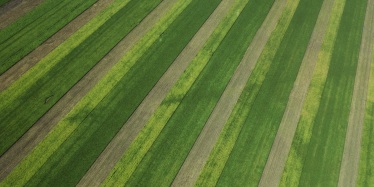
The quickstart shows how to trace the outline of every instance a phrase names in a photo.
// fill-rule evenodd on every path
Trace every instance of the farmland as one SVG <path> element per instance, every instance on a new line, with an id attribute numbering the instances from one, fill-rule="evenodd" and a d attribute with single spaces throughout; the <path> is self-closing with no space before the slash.
<path id="1" fill-rule="evenodd" d="M 374 0 L 208 0 L 85 0 L 42 0 L 31 3 L 26 0 L 0 0 L 0 20 L 5 20 L 0 26 L 0 186 L 357 186 L 370 186 L 374 180 L 373 142 L 374 106 Z"/>

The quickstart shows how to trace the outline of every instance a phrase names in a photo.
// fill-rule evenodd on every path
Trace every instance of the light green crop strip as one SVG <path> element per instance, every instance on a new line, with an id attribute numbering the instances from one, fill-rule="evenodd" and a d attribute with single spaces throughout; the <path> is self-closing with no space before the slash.
<path id="1" fill-rule="evenodd" d="M 213 149 L 211 154 L 198 179 L 195 186 L 215 186 L 227 161 L 242 127 L 243 122 L 246 118 L 244 117 L 237 119 L 239 113 L 243 112 L 248 111 L 250 107 L 241 108 L 243 101 L 240 97 L 238 102 L 235 106 L 231 115 L 228 121 L 225 125 L 217 142 L 217 143 Z M 282 14 L 277 26 L 273 32 L 262 53 L 257 63 L 259 65 L 261 65 L 261 69 L 268 69 L 280 45 L 283 37 L 291 21 L 294 14 L 299 3 L 299 0 L 288 0 L 285 8 Z M 264 75 L 259 75 L 256 79 L 257 84 L 262 84 L 265 77 Z"/>
<path id="2" fill-rule="evenodd" d="M 333 9 L 330 17 L 328 29 L 321 48 L 311 82 L 308 91 L 295 135 L 285 167 L 280 186 L 296 186 L 298 185 L 303 165 L 303 157 L 298 156 L 299 147 L 309 143 L 312 134 L 313 124 L 316 115 L 319 107 L 320 100 L 324 87 L 326 81 L 331 59 L 331 55 L 333 50 L 337 34 L 345 4 L 345 0 L 335 0 Z"/>
<path id="3" fill-rule="evenodd" d="M 157 39 L 189 4 L 192 0 L 186 1 L 178 1 L 152 28 L 133 48 L 123 57 L 121 59 L 87 95 L 83 97 L 81 101 L 67 114 L 45 138 L 45 139 L 36 146 L 31 153 L 26 156 L 0 185 L 21 186 L 25 184 L 38 170 L 69 136 L 85 118 L 110 91 L 116 84 Z"/>
<path id="4" fill-rule="evenodd" d="M 129 0 L 116 0 L 104 10 L 86 24 L 65 41 L 45 57 L 5 90 L 0 93 L 0 101 L 3 101 L 0 105 L 0 110 L 4 109 L 8 106 L 21 95 L 24 91 L 28 89 L 36 82 L 41 78 L 54 66 L 75 48 L 78 46 L 101 26 L 113 15 L 125 6 L 131 1 Z"/>
<path id="5" fill-rule="evenodd" d="M 117 186 L 124 185 L 128 180 L 150 148 L 166 124 L 181 102 L 184 97 L 208 62 L 212 55 L 226 35 L 245 6 L 249 0 L 242 1 L 240 0 L 236 0 L 233 6 L 229 11 L 226 16 L 219 24 L 207 41 L 203 48 L 193 60 L 186 70 L 178 80 L 156 111 L 136 138 L 129 148 L 124 154 L 120 161 L 116 165 L 102 185 L 103 186 Z"/>
<path id="6" fill-rule="evenodd" d="M 372 130 L 374 123 L 374 50 L 373 53 L 373 60 L 371 64 L 370 77 L 369 82 L 369 86 L 366 107 L 366 112 L 365 116 L 363 134 L 362 139 L 362 143 L 360 155 L 359 174 L 357 184 L 357 186 L 367 186 L 370 184 L 374 184 L 374 173 L 368 172 L 374 168 L 374 164 L 373 160 L 374 156 L 374 150 L 369 149 L 374 145 L 368 145 L 372 143 L 372 134 L 373 130 Z"/>

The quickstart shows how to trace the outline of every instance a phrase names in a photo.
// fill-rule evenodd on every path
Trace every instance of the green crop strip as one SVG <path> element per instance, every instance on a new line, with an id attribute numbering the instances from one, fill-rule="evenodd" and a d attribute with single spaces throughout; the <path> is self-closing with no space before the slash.
<path id="1" fill-rule="evenodd" d="M 116 166 L 103 185 L 111 185 L 122 184 L 126 182 L 138 165 L 170 118 L 182 100 L 208 62 L 213 53 L 217 48 L 239 15 L 239 14 L 248 1 L 236 1 L 235 3 L 226 16 L 212 34 L 202 49 L 187 68 L 184 74 L 179 79 L 176 84 L 169 93 L 149 121 L 146 126 L 142 131 L 123 157 Z M 124 167 L 127 163 L 131 163 L 131 165 Z"/>
<path id="2" fill-rule="evenodd" d="M 9 2 L 11 0 L 0 0 L 0 7 L 5 4 Z"/>
<path id="3" fill-rule="evenodd" d="M 51 36 L 88 8 L 98 0 L 59 1 L 51 0 L 47 0 L 32 11 L 24 16 L 17 21 L 0 31 L 0 75 L 3 73 L 30 52 L 41 44 Z"/>
<path id="4" fill-rule="evenodd" d="M 248 114 L 250 107 L 248 107 L 253 101 L 255 97 L 254 97 L 260 88 L 278 48 L 293 16 L 299 2 L 298 0 L 288 0 L 286 6 L 277 26 L 270 37 L 258 61 L 258 64 L 253 71 L 246 86 L 227 123 L 222 131 L 220 136 L 205 166 L 196 183 L 196 186 L 215 186 L 227 160 L 235 143 L 241 128 L 242 128 L 244 117 L 237 117 L 240 116 L 245 116 Z M 251 98 L 252 101 L 248 102 Z"/>
<path id="5" fill-rule="evenodd" d="M 308 144 L 310 140 L 313 122 L 317 113 L 320 102 L 320 98 L 326 81 L 331 59 L 331 55 L 334 47 L 338 29 L 339 27 L 345 4 L 345 0 L 336 0 L 334 3 L 325 37 L 321 48 L 313 75 L 304 104 L 301 115 L 292 145 L 290 151 L 281 181 L 281 186 L 298 186 L 299 180 L 301 174 L 304 158 L 307 153 L 307 151 L 304 146 Z"/>
<path id="6" fill-rule="evenodd" d="M 369 87 L 366 106 L 366 110 L 363 133 L 361 150 L 360 155 L 359 176 L 357 186 L 369 186 L 374 183 L 374 176 L 373 172 L 374 164 L 374 160 L 371 158 L 374 158 L 374 148 L 373 150 L 374 140 L 373 136 L 374 132 L 374 57 L 371 65 Z"/>
<path id="7" fill-rule="evenodd" d="M 47 136 L 17 167 L 9 178 L 19 178 L 20 175 L 24 176 L 23 172 L 26 167 L 30 174 L 35 173 L 61 145 L 87 117 L 87 116 L 111 90 L 117 84 L 130 68 L 140 57 L 155 41 L 175 19 L 189 3 L 191 1 L 180 1 L 160 19 L 152 29 L 117 63 L 113 68 L 72 110 Z"/>
<path id="8" fill-rule="evenodd" d="M 346 2 L 340 24 L 332 54 L 329 68 L 325 85 L 321 96 L 319 108 L 313 123 L 313 127 L 311 131 L 310 142 L 303 147 L 307 152 L 304 158 L 301 175 L 299 181 L 299 185 L 304 186 L 312 185 L 329 186 L 337 186 L 339 177 L 341 161 L 343 152 L 347 126 L 356 72 L 365 15 L 367 2 L 366 0 L 360 0 L 355 2 L 349 1 Z"/>
<path id="9" fill-rule="evenodd" d="M 149 3 L 143 3 L 143 1 L 131 1 L 125 6 L 113 15 L 106 15 L 110 18 L 81 43 L 68 53 L 65 53 L 64 48 L 71 49 L 67 46 L 70 42 L 73 48 L 76 41 L 69 41 L 50 56 L 48 56 L 34 68 L 30 70 L 31 72 L 26 74 L 18 81 L 9 88 L 0 94 L 0 100 L 5 102 L 0 106 L 0 110 L 3 114 L 0 118 L 0 128 L 5 130 L 0 132 L 0 136 L 3 140 L 0 144 L 0 153 L 2 153 L 10 146 L 48 110 L 83 76 L 124 37 L 152 10 L 160 3 L 160 0 Z M 119 5 L 123 3 L 119 1 Z M 56 57 L 56 61 L 52 58 Z"/>
<path id="10" fill-rule="evenodd" d="M 257 185 L 259 181 L 278 128 L 288 101 L 288 97 L 293 87 L 293 82 L 295 81 L 298 71 L 306 50 L 322 4 L 322 0 L 315 1 L 301 0 L 298 5 L 293 17 L 273 60 L 264 80 L 253 102 L 250 106 L 245 106 L 251 108 L 249 112 L 246 116 L 239 116 L 244 124 L 238 136 L 233 148 L 217 183 L 218 186 L 226 186 L 231 185 L 236 186 L 253 185 Z"/>
<path id="11" fill-rule="evenodd" d="M 247 4 L 225 37 L 194 82 L 183 78 L 191 76 L 187 72 L 179 80 L 187 83 L 178 82 L 177 85 L 189 84 L 193 83 L 190 89 L 185 91 L 177 86 L 173 90 L 164 102 L 138 137 L 112 172 L 112 177 L 108 180 L 120 180 L 122 177 L 126 179 L 120 182 L 130 186 L 136 184 L 144 186 L 151 185 L 170 185 L 182 164 L 202 128 L 231 77 L 257 30 L 266 16 L 266 13 L 270 8 L 274 1 L 255 1 Z M 139 150 L 141 144 L 146 147 Z M 195 76 L 200 72 L 198 72 L 191 74 Z M 248 15 L 252 15 L 251 19 L 248 19 Z M 142 178 L 147 178 L 147 181 L 143 181 Z M 187 111 L 195 111 L 194 114 Z M 157 173 L 150 171 L 161 171 Z M 158 180 L 162 176 L 162 181 Z M 191 64 L 189 68 L 195 65 Z"/>

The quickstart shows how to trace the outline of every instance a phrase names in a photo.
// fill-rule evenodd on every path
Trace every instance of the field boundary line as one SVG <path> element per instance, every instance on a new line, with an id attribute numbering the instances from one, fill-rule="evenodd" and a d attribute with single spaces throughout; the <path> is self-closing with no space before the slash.
<path id="1" fill-rule="evenodd" d="M 331 17 L 331 13 L 335 0 L 325 0 L 321 9 L 315 26 L 302 62 L 296 79 L 294 83 L 294 86 L 290 94 L 286 109 L 273 144 L 260 181 L 258 186 L 277 186 L 279 185 L 291 146 L 301 113 L 303 105 L 313 74 L 320 50 L 322 46 L 324 37 L 329 24 L 329 19 L 325 19 Z"/>
<path id="2" fill-rule="evenodd" d="M 256 64 L 256 63 L 272 32 L 275 28 L 286 4 L 283 0 L 277 0 L 273 5 L 266 18 L 262 24 L 247 50 L 243 58 L 222 95 L 199 136 L 186 159 L 173 182 L 172 186 L 189 186 L 195 183 L 209 156 L 219 136 L 222 129 L 229 117 L 252 71 Z"/>
<path id="3" fill-rule="evenodd" d="M 354 87 L 348 125 L 340 171 L 338 185 L 339 187 L 348 186 L 356 186 L 359 169 L 360 153 L 362 138 L 363 126 L 366 112 L 366 102 L 368 93 L 371 65 L 373 59 L 374 27 L 374 0 L 368 0 L 361 44 L 358 63 L 357 67 Z"/>
<path id="4" fill-rule="evenodd" d="M 0 9 L 0 30 L 11 24 L 16 21 L 16 20 L 29 12 L 34 8 L 41 4 L 41 3 L 46 0 L 11 0 L 11 1 L 5 4 Z"/>
<path id="5" fill-rule="evenodd" d="M 83 77 L 46 113 L 5 153 L 0 158 L 0 177 L 0 181 L 6 177 L 21 161 L 24 157 L 34 149 L 58 123 L 63 117 L 67 115 L 72 108 L 93 88 L 96 84 L 123 56 L 125 54 L 148 32 L 159 19 L 163 15 L 163 11 L 169 7 L 170 4 L 176 0 L 164 0 L 150 13 L 124 38 L 101 60 Z"/>
<path id="6" fill-rule="evenodd" d="M 15 64 L 2 74 L 0 76 L 0 93 L 4 90 L 15 81 L 42 59 L 46 56 L 81 28 L 102 11 L 106 9 L 114 0 L 99 0 L 91 6 L 80 14 L 70 22 L 63 27 L 54 34 L 31 52 Z"/>
<path id="7" fill-rule="evenodd" d="M 205 43 L 211 35 L 223 16 L 227 6 L 232 0 L 223 0 L 220 4 L 203 25 L 175 60 L 138 107 L 120 130 L 97 159 L 86 174 L 81 180 L 78 186 L 93 185 L 97 185 L 103 182 L 107 176 L 112 170 L 115 165 L 121 158 L 124 152 L 125 152 L 152 115 L 160 105 L 170 90 L 177 81 L 177 77 L 180 77 L 193 59 L 203 47 Z"/>

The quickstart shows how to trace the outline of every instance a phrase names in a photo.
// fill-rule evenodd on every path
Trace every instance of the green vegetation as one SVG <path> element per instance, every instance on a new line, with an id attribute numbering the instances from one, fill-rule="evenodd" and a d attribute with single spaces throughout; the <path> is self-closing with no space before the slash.
<path id="1" fill-rule="evenodd" d="M 81 13 L 98 0 L 71 0 L 65 1 L 47 0 L 32 11 L 25 15 L 15 22 L 4 29 L 0 30 L 0 61 L 2 62 L 0 66 L 0 75 L 3 73 L 31 51 L 37 47 Z"/>
<path id="2" fill-rule="evenodd" d="M 289 0 L 275 29 L 269 39 L 257 63 L 258 64 L 253 71 L 244 90 L 237 103 L 227 123 L 224 127 L 216 144 L 212 151 L 210 156 L 196 183 L 196 186 L 215 186 L 236 141 L 242 127 L 244 117 L 238 117 L 247 115 L 250 109 L 250 106 L 259 90 L 266 75 L 277 50 L 288 27 L 298 5 L 299 1 Z M 251 98 L 252 102 L 249 102 Z"/>
<path id="3" fill-rule="evenodd" d="M 0 0 L 0 7 L 5 4 L 9 2 L 11 0 Z"/>
<path id="4" fill-rule="evenodd" d="M 305 146 L 310 142 L 311 135 L 313 127 L 313 123 L 319 107 L 320 100 L 325 84 L 330 64 L 331 56 L 335 43 L 338 29 L 339 27 L 345 4 L 345 0 L 334 1 L 334 6 L 329 19 L 329 23 L 319 55 L 313 75 L 304 104 L 299 122 L 285 167 L 281 181 L 281 186 L 296 186 L 299 184 L 299 180 L 302 170 L 304 159 L 308 152 Z"/>
<path id="5" fill-rule="evenodd" d="M 126 184 L 130 186 L 137 184 L 142 186 L 153 185 L 170 185 L 188 153 L 221 95 L 255 34 L 266 16 L 266 12 L 271 8 L 273 1 L 268 1 L 254 1 L 246 5 L 234 24 L 208 62 L 190 89 L 185 96 L 176 94 L 177 98 L 170 98 L 170 100 L 164 100 L 163 106 L 166 108 L 170 106 L 173 110 L 180 101 L 179 105 L 169 120 L 160 113 L 156 112 L 154 119 L 161 119 L 160 123 L 168 122 L 162 130 L 163 124 L 160 125 L 162 131 L 153 143 L 154 136 L 152 128 L 148 125 L 141 134 L 143 137 L 138 138 L 136 141 L 145 141 L 146 146 L 151 148 L 147 152 L 144 157 L 139 159 L 135 156 L 137 163 L 129 162 L 132 157 L 138 153 L 144 154 L 144 150 L 137 151 L 133 149 L 134 152 L 127 152 L 116 167 L 112 174 L 115 174 L 111 180 L 117 180 L 119 176 L 130 177 Z M 149 142 L 144 138 L 147 134 L 151 134 L 152 138 Z M 132 168 L 137 167 L 134 171 L 126 171 L 127 166 Z M 142 142 L 136 142 L 135 147 L 139 146 Z M 159 127 L 156 127 L 156 131 L 160 131 Z M 167 108 L 168 113 L 165 115 L 171 115 Z M 141 179 L 147 178 L 146 182 Z M 250 20 L 248 15 L 252 15 Z M 159 126 L 157 122 L 153 124 Z M 162 182 L 158 179 L 162 177 Z M 161 107 L 160 110 L 166 110 Z M 189 111 L 195 111 L 191 114 Z M 127 181 L 121 181 L 122 184 Z"/>
<path id="6" fill-rule="evenodd" d="M 374 148 L 373 150 L 374 140 L 373 136 L 374 132 L 374 56 L 373 61 L 371 65 L 369 85 L 367 100 L 366 107 L 366 112 L 363 131 L 361 151 L 360 154 L 359 175 L 358 180 L 358 186 L 370 186 L 370 184 L 374 184 L 374 175 L 372 171 L 374 167 L 374 160 L 371 158 L 374 158 Z"/>
<path id="7" fill-rule="evenodd" d="M 322 0 L 314 1 L 301 0 L 279 47 L 271 64 L 264 80 L 258 92 L 255 96 L 251 96 L 248 101 L 254 103 L 246 103 L 245 107 L 251 107 L 250 111 L 244 116 L 238 116 L 232 117 L 242 121 L 243 124 L 234 146 L 217 183 L 218 186 L 227 186 L 231 185 L 236 186 L 253 185 L 257 185 L 259 181 L 278 128 L 282 118 L 294 81 L 296 77 L 314 27 L 323 1 Z M 251 97 L 256 98 L 252 101 Z M 257 64 L 258 67 L 263 64 Z M 251 84 L 252 80 L 247 83 Z M 276 94 L 273 93 L 276 89 Z"/>
<path id="8" fill-rule="evenodd" d="M 226 35 L 244 7 L 247 3 L 247 1 L 236 1 L 235 3 L 226 16 L 220 23 L 214 31 L 202 49 L 187 68 L 156 111 L 148 122 L 146 126 L 134 141 L 121 160 L 117 164 L 110 175 L 107 178 L 103 185 L 106 186 L 125 184 L 151 146 L 181 102 L 208 62 L 214 52 L 215 52 L 219 45 Z"/>
<path id="9" fill-rule="evenodd" d="M 75 130 L 69 137 L 51 156 L 47 161 L 36 173 L 27 185 L 54 185 L 62 182 L 67 183 L 72 185 L 76 184 L 83 175 L 114 136 L 150 90 L 182 50 L 212 12 L 218 3 L 218 1 L 209 3 L 200 2 L 196 0 L 191 3 L 175 20 L 162 35 L 136 63 L 129 71 L 99 103 L 92 111 L 82 113 L 90 114 L 83 117 L 83 122 L 80 114 L 67 119 L 72 124 L 79 124 Z M 190 2 L 180 1 L 181 6 L 187 5 Z M 133 97 L 133 92 L 137 92 L 137 96 Z M 196 15 L 190 16 L 193 11 Z M 174 16 L 172 13 L 168 15 Z M 174 42 L 178 39 L 178 43 Z M 111 124 L 109 126 L 103 124 Z M 48 175 L 48 179 L 44 178 Z M 168 19 L 163 20 L 168 21 Z"/>
<path id="10" fill-rule="evenodd" d="M 105 55 L 127 34 L 155 7 L 160 3 L 160 0 L 146 3 L 142 1 L 131 1 L 125 6 L 113 15 L 108 15 L 110 18 L 106 21 L 80 44 L 76 44 L 74 40 L 69 40 L 45 58 L 26 74 L 5 91 L 0 93 L 0 100 L 5 101 L 0 104 L 0 111 L 3 115 L 0 118 L 1 123 L 0 128 L 3 129 L 0 133 L 1 140 L 0 145 L 0 153 L 2 154 L 48 110 L 83 76 Z M 96 22 L 100 22 L 107 17 L 103 17 Z M 71 51 L 67 53 L 63 50 L 67 48 Z M 118 6 L 123 2 L 118 1 Z M 76 34 L 73 38 L 79 37 Z M 69 43 L 74 45 L 69 47 Z M 71 50 L 72 47 L 76 47 Z"/>

